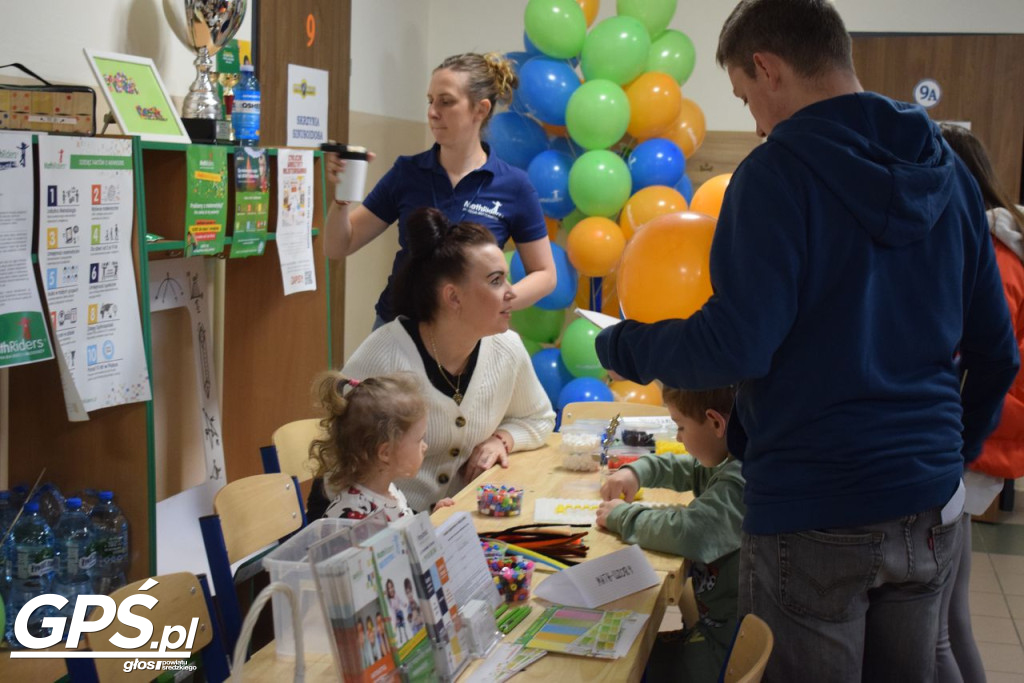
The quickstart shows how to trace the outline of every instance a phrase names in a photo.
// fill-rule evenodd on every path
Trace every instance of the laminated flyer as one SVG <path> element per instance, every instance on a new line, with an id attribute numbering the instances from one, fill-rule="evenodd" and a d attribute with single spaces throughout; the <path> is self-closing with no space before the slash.
<path id="1" fill-rule="evenodd" d="M 152 395 L 143 344 L 132 249 L 133 219 L 133 183 L 131 140 L 57 136 L 46 136 L 39 139 L 39 268 L 53 327 L 54 341 L 66 371 L 62 376 L 69 419 L 88 419 L 83 413 L 110 406 L 149 400 Z"/>
<path id="2" fill-rule="evenodd" d="M 0 133 L 0 368 L 53 359 L 53 354 L 31 262 L 31 247 L 33 224 L 33 194 L 34 168 L 30 133 Z"/>
<path id="3" fill-rule="evenodd" d="M 239 147 L 234 152 L 235 212 L 230 258 L 243 258 L 264 254 L 268 225 L 269 199 L 269 171 L 267 150 L 248 147 Z"/>
<path id="4" fill-rule="evenodd" d="M 226 234 L 227 206 L 227 152 L 225 148 L 211 145 L 193 145 L 186 148 L 186 256 L 216 255 L 223 252 Z"/>
<path id="5" fill-rule="evenodd" d="M 313 152 L 308 150 L 279 149 L 278 154 L 277 190 L 278 194 L 276 240 L 285 295 L 303 291 L 316 291 L 316 275 L 314 266 L 312 241 L 313 193 Z"/>

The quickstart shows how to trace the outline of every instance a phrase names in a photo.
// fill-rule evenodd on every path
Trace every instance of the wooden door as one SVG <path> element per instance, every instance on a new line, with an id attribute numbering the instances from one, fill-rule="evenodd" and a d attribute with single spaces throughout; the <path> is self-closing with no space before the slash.
<path id="1" fill-rule="evenodd" d="M 1020 201 L 1024 144 L 1024 42 L 1024 35 L 996 34 L 927 34 L 899 35 L 855 34 L 853 38 L 853 53 L 856 70 L 864 88 L 904 101 L 914 101 L 915 92 L 927 79 L 939 83 L 941 95 L 928 112 L 936 121 L 969 121 L 973 132 L 987 148 L 996 172 L 1008 193 Z"/>

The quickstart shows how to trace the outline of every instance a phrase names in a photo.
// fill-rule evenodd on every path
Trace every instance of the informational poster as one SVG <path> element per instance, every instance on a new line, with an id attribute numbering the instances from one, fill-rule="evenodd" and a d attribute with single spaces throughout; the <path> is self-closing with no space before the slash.
<path id="1" fill-rule="evenodd" d="M 328 89 L 329 73 L 324 70 L 289 64 L 288 69 L 287 124 L 287 145 L 291 147 L 311 147 L 316 148 L 327 141 Z"/>
<path id="2" fill-rule="evenodd" d="M 207 480 L 223 485 L 225 481 L 217 373 L 213 363 L 212 312 L 212 286 L 207 276 L 206 263 L 201 257 L 159 260 L 159 267 L 150 270 L 150 310 L 154 313 L 174 308 L 185 307 L 189 312 L 194 353 L 198 406 L 206 464 Z"/>
<path id="3" fill-rule="evenodd" d="M 132 253 L 133 211 L 133 177 L 131 140 L 48 136 L 39 139 L 39 266 L 54 333 L 56 347 L 65 368 L 65 400 L 70 420 L 81 419 L 81 412 L 150 399 L 150 383 L 144 352 Z"/>
<path id="4" fill-rule="evenodd" d="M 228 177 L 227 170 L 227 148 L 210 145 L 190 145 L 186 150 L 186 256 L 216 255 L 223 251 L 226 234 Z"/>
<path id="5" fill-rule="evenodd" d="M 0 368 L 52 359 L 53 354 L 31 262 L 34 197 L 33 191 L 34 167 L 30 133 L 0 133 Z"/>
<path id="6" fill-rule="evenodd" d="M 313 153 L 309 150 L 280 149 L 278 153 L 278 219 L 276 238 L 285 296 L 302 291 L 313 291 L 317 288 L 313 257 L 312 239 L 313 191 Z"/>
<path id="7" fill-rule="evenodd" d="M 234 152 L 235 209 L 234 226 L 230 258 L 242 258 L 264 254 L 268 224 L 269 200 L 269 171 L 267 150 L 247 147 L 239 147 Z"/>

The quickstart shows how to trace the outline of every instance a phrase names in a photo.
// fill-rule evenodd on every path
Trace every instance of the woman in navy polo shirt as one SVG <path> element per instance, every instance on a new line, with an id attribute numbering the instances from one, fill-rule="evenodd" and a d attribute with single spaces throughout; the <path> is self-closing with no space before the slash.
<path id="1" fill-rule="evenodd" d="M 329 258 L 341 259 L 355 252 L 381 234 L 391 224 L 398 220 L 400 249 L 395 257 L 390 278 L 376 305 L 377 318 L 376 327 L 395 318 L 391 298 L 393 276 L 408 255 L 407 217 L 420 207 L 433 207 L 442 211 L 453 224 L 468 221 L 484 224 L 494 235 L 500 247 L 513 238 L 527 274 L 515 287 L 515 309 L 528 307 L 552 291 L 556 283 L 556 272 L 539 199 L 525 172 L 490 154 L 488 146 L 481 141 L 481 131 L 498 103 L 509 102 L 519 82 L 509 62 L 496 53 L 480 54 L 467 53 L 447 58 L 434 70 L 428 90 L 428 122 L 437 143 L 429 150 L 413 156 L 401 156 L 360 205 L 350 208 L 347 202 L 335 201 L 327 216 L 324 245 Z M 337 183 L 345 164 L 335 153 L 326 154 L 328 178 Z"/>

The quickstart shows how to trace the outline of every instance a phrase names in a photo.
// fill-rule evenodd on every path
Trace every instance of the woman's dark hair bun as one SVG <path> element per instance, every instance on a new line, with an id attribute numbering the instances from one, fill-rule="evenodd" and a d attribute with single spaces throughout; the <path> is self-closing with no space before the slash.
<path id="1" fill-rule="evenodd" d="M 430 207 L 426 207 L 415 210 L 407 220 L 408 231 L 407 232 L 410 255 L 414 258 L 425 256 L 433 253 L 443 241 L 452 226 L 446 215 L 438 209 Z"/>

